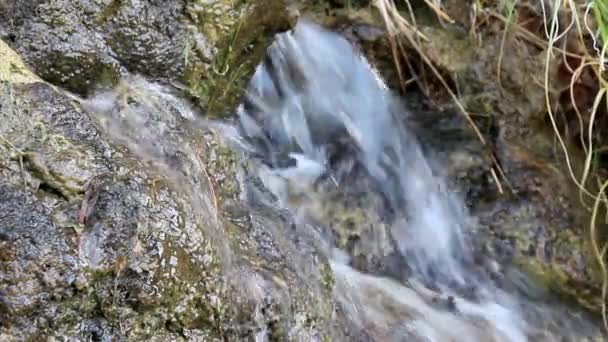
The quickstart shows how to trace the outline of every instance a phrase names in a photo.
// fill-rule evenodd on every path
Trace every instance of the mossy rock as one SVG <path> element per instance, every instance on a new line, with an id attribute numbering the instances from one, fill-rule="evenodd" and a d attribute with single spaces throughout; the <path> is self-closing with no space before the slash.
<path id="1" fill-rule="evenodd" d="M 247 82 L 275 33 L 287 30 L 293 25 L 295 18 L 284 0 L 260 1 L 205 1 L 183 0 L 166 3 L 129 0 L 111 0 L 47 1 L 41 0 L 25 6 L 10 1 L 0 4 L 0 14 L 14 13 L 6 29 L 8 35 L 15 38 L 8 42 L 43 79 L 77 94 L 89 95 L 100 89 L 113 88 L 126 73 L 139 74 L 168 83 L 187 84 L 189 92 L 200 100 L 200 105 L 212 115 L 224 115 L 234 109 Z"/>
<path id="2" fill-rule="evenodd" d="M 190 14 L 199 27 L 201 32 L 209 37 L 216 48 L 217 52 L 210 65 L 204 65 L 193 63 L 186 78 L 190 93 L 195 97 L 210 117 L 225 117 L 231 115 L 236 107 L 242 99 L 243 92 L 257 66 L 263 59 L 276 34 L 289 30 L 295 25 L 298 13 L 294 8 L 289 6 L 287 1 L 281 0 L 245 2 L 232 6 L 228 5 L 232 1 L 225 1 L 217 0 L 208 5 L 201 5 L 198 11 L 191 10 Z"/>
<path id="3" fill-rule="evenodd" d="M 107 101 L 116 101 L 107 109 L 76 100 L 35 77 L 5 45 L 0 45 L 3 56 L 10 56 L 0 62 L 2 79 L 0 83 L 0 135 L 0 210 L 13 213 L 0 219 L 0 316 L 3 322 L 0 333 L 5 340 L 22 340 L 48 336 L 58 339 L 175 340 L 235 341 L 255 337 L 257 327 L 267 330 L 276 339 L 340 336 L 346 332 L 346 318 L 339 316 L 332 298 L 327 262 L 310 254 L 306 264 L 314 265 L 308 274 L 299 273 L 294 267 L 305 263 L 291 252 L 297 249 L 283 237 L 288 225 L 273 208 L 263 212 L 252 209 L 244 199 L 239 157 L 226 144 L 217 133 L 194 124 L 182 117 L 180 103 L 154 92 L 151 85 L 140 79 L 127 79 Z M 116 131 L 105 130 L 109 116 L 103 109 L 132 111 L 135 107 L 152 128 L 168 127 L 148 146 L 158 159 L 156 163 L 128 142 L 127 135 L 117 140 Z M 310 275 L 325 279 L 326 286 L 314 287 Z M 160 159 L 171 161 L 174 174 L 157 163 Z M 146 112 L 145 106 L 150 103 L 160 106 Z M 264 320 L 255 320 L 263 308 Z M 192 188 L 181 187 L 185 178 Z M 6 68 L 4 61 L 14 64 L 11 70 Z M 203 204 L 193 198 L 205 198 Z"/>

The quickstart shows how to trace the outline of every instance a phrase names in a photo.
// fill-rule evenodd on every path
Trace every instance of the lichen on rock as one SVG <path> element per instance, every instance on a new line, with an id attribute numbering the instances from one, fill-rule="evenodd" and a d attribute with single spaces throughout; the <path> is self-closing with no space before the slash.
<path id="1" fill-rule="evenodd" d="M 294 23 L 294 15 L 284 0 L 243 2 L 239 1 L 205 1 L 183 0 L 169 2 L 126 0 L 38 1 L 26 4 L 16 0 L 0 3 L 0 20 L 11 39 L 7 41 L 44 80 L 78 94 L 89 95 L 99 89 L 110 89 L 127 73 L 139 74 L 168 83 L 186 84 L 191 95 L 199 99 L 199 103 L 211 115 L 225 115 L 235 107 L 250 76 L 275 34 L 289 29 Z"/>
<path id="2" fill-rule="evenodd" d="M 0 221 L 0 242 L 3 251 L 0 257 L 0 313 L 5 323 L 0 329 L 3 338 L 17 340 L 47 336 L 53 338 L 139 340 L 240 340 L 264 332 L 276 340 L 329 338 L 345 332 L 344 321 L 337 321 L 330 288 L 316 289 L 302 278 L 329 266 L 321 258 L 305 274 L 293 269 L 299 255 L 292 255 L 293 247 L 280 238 L 286 221 L 277 221 L 274 232 L 267 232 L 266 215 L 254 210 L 244 201 L 239 176 L 239 158 L 216 132 L 195 122 L 192 111 L 166 89 L 138 78 L 125 79 L 113 92 L 103 93 L 86 102 L 70 96 L 35 77 L 6 46 L 2 44 L 4 56 L 12 56 L 19 75 L 3 74 L 0 92 L 1 119 L 0 130 L 0 194 L 3 212 L 11 212 Z M 112 126 L 118 118 L 129 118 L 120 126 Z M 143 124 L 138 131 L 128 124 Z"/>
<path id="3" fill-rule="evenodd" d="M 3 61 L 0 65 L 0 81 L 9 82 L 12 84 L 33 82 L 38 80 L 38 77 L 29 70 L 18 55 L 5 43 L 0 40 L 0 57 Z"/>

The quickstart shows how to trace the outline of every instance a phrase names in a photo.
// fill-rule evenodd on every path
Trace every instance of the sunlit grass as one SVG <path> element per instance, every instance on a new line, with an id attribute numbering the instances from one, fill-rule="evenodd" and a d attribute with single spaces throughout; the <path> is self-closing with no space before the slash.
<path id="1" fill-rule="evenodd" d="M 598 34 L 601 41 L 602 46 L 600 54 L 602 54 L 600 58 L 604 63 L 608 44 L 608 3 L 604 0 L 593 0 L 590 4 L 593 10 L 594 15 L 597 25 Z"/>

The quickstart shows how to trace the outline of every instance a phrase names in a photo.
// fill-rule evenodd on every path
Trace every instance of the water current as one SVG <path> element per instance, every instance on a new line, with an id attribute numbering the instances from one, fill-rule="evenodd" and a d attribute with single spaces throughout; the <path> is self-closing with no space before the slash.
<path id="1" fill-rule="evenodd" d="M 257 200 L 267 201 L 279 210 L 288 210 L 297 224 L 316 240 L 316 247 L 328 258 L 335 280 L 334 297 L 354 325 L 367 332 L 371 339 L 379 341 L 574 341 L 599 334 L 596 325 L 563 305 L 536 301 L 519 292 L 506 290 L 494 282 L 487 271 L 476 266 L 463 228 L 475 223 L 458 196 L 454 195 L 421 148 L 416 136 L 408 128 L 408 112 L 365 59 L 340 35 L 303 21 L 292 31 L 278 36 L 250 83 L 244 102 L 237 110 L 235 123 L 200 121 L 185 104 L 158 85 L 142 81 L 136 88 L 154 98 L 163 98 L 174 104 L 175 112 L 158 115 L 178 116 L 212 128 L 231 142 L 234 149 L 250 162 L 259 184 L 252 186 L 260 191 Z M 168 130 L 132 120 L 127 126 L 123 119 L 118 126 L 109 124 L 105 127 L 140 155 L 152 160 L 163 160 L 164 151 L 175 147 L 159 145 Z M 180 186 L 200 202 L 201 215 L 214 215 L 207 199 L 197 197 L 189 178 L 180 178 Z M 87 102 L 98 112 L 110 112 L 103 107 L 116 100 L 106 93 Z M 340 217 L 348 217 L 342 225 Z"/>
<path id="2" fill-rule="evenodd" d="M 436 341 L 510 341 L 580 339 L 591 331 L 591 327 L 554 307 L 550 308 L 499 288 L 481 271 L 473 267 L 471 251 L 463 235 L 463 226 L 476 223 L 468 216 L 461 200 L 450 191 L 442 178 L 432 169 L 417 140 L 407 127 L 407 112 L 366 60 L 340 35 L 302 22 L 294 31 L 280 36 L 270 50 L 268 58 L 258 69 L 251 83 L 247 99 L 238 112 L 241 130 L 263 162 L 268 188 L 273 189 L 283 205 L 318 218 L 319 205 L 332 207 L 332 201 L 323 190 L 324 179 L 331 179 L 337 187 L 359 187 L 353 183 L 367 177 L 366 191 L 379 193 L 383 201 L 381 219 L 387 222 L 389 239 L 402 261 L 403 269 L 393 270 L 393 279 L 365 274 L 353 268 L 353 252 L 331 248 L 328 252 L 339 290 L 335 292 L 351 316 L 361 324 L 377 327 L 377 339 L 398 341 L 417 338 Z M 362 243 L 377 244 L 379 240 L 372 238 Z M 277 187 L 278 179 L 285 181 L 283 187 Z M 302 201 L 302 193 L 310 195 Z"/>

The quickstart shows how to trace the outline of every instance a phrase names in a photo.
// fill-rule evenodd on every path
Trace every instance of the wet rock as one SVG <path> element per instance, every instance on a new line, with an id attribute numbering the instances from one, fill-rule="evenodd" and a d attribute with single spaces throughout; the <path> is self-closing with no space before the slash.
<path id="1" fill-rule="evenodd" d="M 126 72 L 140 74 L 167 82 L 187 83 L 191 94 L 201 99 L 201 105 L 208 108 L 208 112 L 222 114 L 230 111 L 236 106 L 242 89 L 275 33 L 290 29 L 295 17 L 283 0 L 260 1 L 244 4 L 231 1 L 173 1 L 169 3 L 158 1 L 122 0 L 42 1 L 28 2 L 10 0 L 0 3 L 0 22 L 11 38 L 8 42 L 43 79 L 77 94 L 88 95 L 100 88 L 111 88 Z"/>
<path id="2" fill-rule="evenodd" d="M 369 191 L 374 188 L 364 181 L 368 176 L 359 174 L 358 181 L 345 179 L 340 183 L 349 184 L 349 187 L 337 187 L 331 182 L 317 190 L 316 204 L 312 205 L 307 211 L 313 220 L 325 226 L 330 239 L 336 247 L 347 254 L 352 267 L 362 272 L 387 276 L 403 281 L 407 279 L 409 269 L 394 240 L 394 215 L 390 214 L 385 200 L 379 192 Z"/>
<path id="3" fill-rule="evenodd" d="M 506 178 L 500 177 L 502 195 L 490 170 L 494 165 L 490 149 L 482 145 L 474 134 L 467 128 L 468 124 L 454 113 L 443 115 L 431 115 L 419 120 L 427 124 L 422 136 L 435 135 L 441 139 L 428 139 L 427 142 L 440 162 L 437 169 L 445 171 L 456 191 L 460 191 L 474 217 L 478 218 L 478 225 L 466 228 L 480 258 L 490 258 L 504 265 L 512 265 L 524 271 L 538 287 L 553 291 L 578 302 L 587 308 L 597 311 L 600 307 L 600 285 L 593 267 L 594 263 L 586 238 L 587 214 L 577 200 L 577 196 L 558 158 L 553 153 L 547 153 L 553 141 L 541 128 L 536 136 L 522 135 L 523 129 L 507 140 L 504 133 L 498 133 L 496 157 Z M 502 121 L 497 129 L 501 132 L 506 130 Z M 526 139 L 534 140 L 533 144 L 521 145 Z M 447 122 L 440 118 L 451 117 Z M 461 122 L 456 127 L 453 122 Z M 507 129 L 512 133 L 512 126 Z"/>
<path id="4" fill-rule="evenodd" d="M 436 112 L 412 117 L 422 141 L 438 162 L 436 169 L 446 175 L 450 181 L 452 189 L 459 192 L 473 216 L 478 220 L 477 224 L 465 228 L 479 260 L 483 264 L 490 260 L 497 261 L 504 267 L 514 267 L 522 270 L 541 291 L 551 291 L 578 302 L 587 308 L 596 311 L 600 308 L 600 288 L 592 256 L 586 239 L 587 214 L 578 201 L 578 197 L 560 163 L 561 159 L 550 152 L 553 142 L 549 134 L 541 129 L 535 134 L 522 135 L 523 129 L 513 132 L 516 128 L 503 122 L 498 123 L 495 156 L 506 178 L 496 174 L 501 183 L 501 193 L 490 168 L 495 167 L 491 148 L 482 145 L 474 133 L 468 129 L 468 123 L 455 112 Z M 522 141 L 535 141 L 524 146 Z M 505 131 L 510 131 L 507 139 Z"/>
<path id="5" fill-rule="evenodd" d="M 287 0 L 257 1 L 235 8 L 231 7 L 232 1 L 217 0 L 206 6 L 204 0 L 190 12 L 190 16 L 202 27 L 201 31 L 217 48 L 217 55 L 209 65 L 205 66 L 193 65 L 190 73 L 187 77 L 187 81 L 193 95 L 211 116 L 222 117 L 232 113 L 241 100 L 241 96 L 257 66 L 262 60 L 276 33 L 287 31 L 294 26 L 299 16 L 297 8 L 293 6 L 292 2 Z M 211 18 L 216 24 L 209 24 Z"/>
<path id="6" fill-rule="evenodd" d="M 349 331 L 331 298 L 331 287 L 312 287 L 308 277 L 314 276 L 329 280 L 326 260 L 313 254 L 301 254 L 278 234 L 288 229 L 283 221 L 267 219 L 275 211 L 254 211 L 242 198 L 237 158 L 213 131 L 189 121 L 194 117 L 174 97 L 159 91 L 163 88 L 135 79 L 125 83 L 115 92 L 85 103 L 66 95 L 34 76 L 15 55 L 0 42 L 0 52 L 11 59 L 2 59 L 0 77 L 0 210 L 0 317 L 0 335 L 4 341 L 44 338 L 83 340 L 199 340 L 204 341 L 253 339 L 257 335 L 271 336 L 276 340 L 340 338 Z M 114 114 L 127 114 L 126 118 L 146 121 L 148 129 L 130 130 L 129 121 L 122 122 L 123 126 L 111 126 Z M 133 137 L 153 139 L 154 143 L 131 144 Z M 305 273 L 293 265 L 307 266 Z"/>

